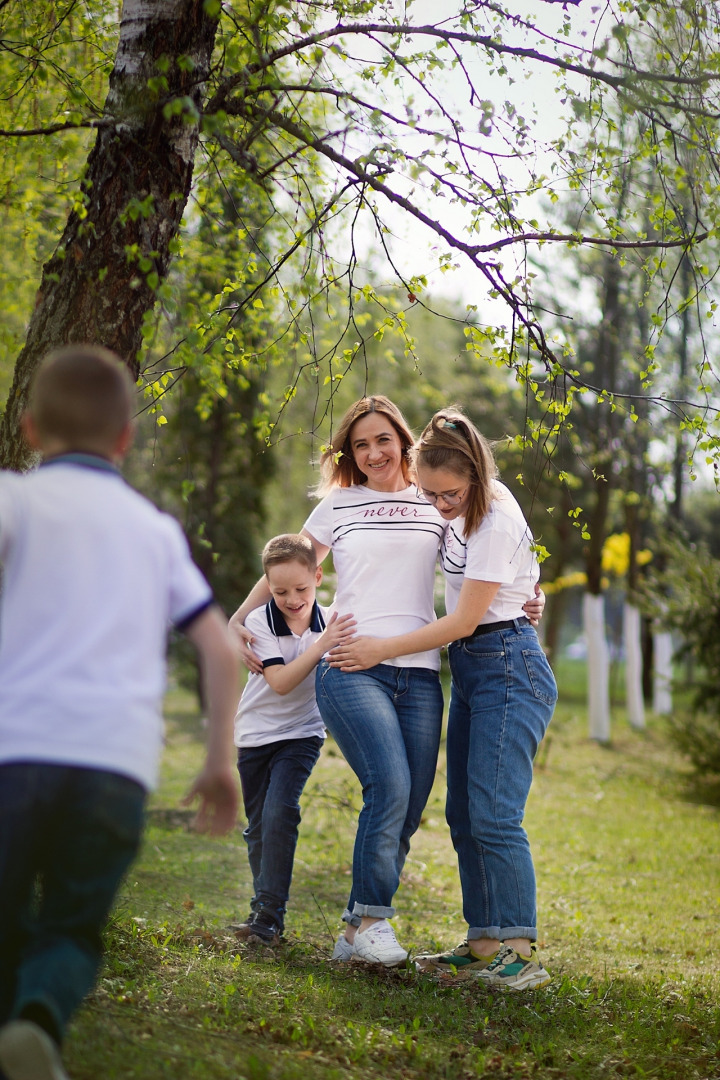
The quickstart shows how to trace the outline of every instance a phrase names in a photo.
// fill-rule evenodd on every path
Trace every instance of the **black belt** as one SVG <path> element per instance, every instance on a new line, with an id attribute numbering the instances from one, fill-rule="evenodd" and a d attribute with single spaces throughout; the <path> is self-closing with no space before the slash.
<path id="1" fill-rule="evenodd" d="M 516 619 L 496 622 L 478 625 L 474 631 L 467 638 L 472 638 L 493 632 L 511 629 L 521 626 L 531 625 L 531 621 L 527 616 L 523 616 Z"/>

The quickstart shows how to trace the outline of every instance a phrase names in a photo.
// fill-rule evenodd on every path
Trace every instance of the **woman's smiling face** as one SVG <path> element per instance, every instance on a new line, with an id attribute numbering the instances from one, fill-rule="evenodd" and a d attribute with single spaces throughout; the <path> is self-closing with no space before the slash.
<path id="1" fill-rule="evenodd" d="M 353 458 L 357 467 L 367 478 L 367 487 L 380 491 L 396 491 L 404 489 L 407 485 L 402 469 L 403 449 L 400 437 L 392 422 L 383 413 L 373 412 L 363 416 L 354 423 L 350 431 L 349 440 Z"/>

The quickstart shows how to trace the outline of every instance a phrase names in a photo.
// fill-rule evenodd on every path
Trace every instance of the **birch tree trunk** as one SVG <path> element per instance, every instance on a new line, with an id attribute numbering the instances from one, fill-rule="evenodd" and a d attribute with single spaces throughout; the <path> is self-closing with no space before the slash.
<path id="1" fill-rule="evenodd" d="M 587 646 L 589 737 L 603 743 L 610 742 L 609 671 L 609 651 L 605 633 L 604 598 L 602 594 L 597 595 L 586 592 L 583 598 L 583 616 L 584 630 Z"/>
<path id="2" fill-rule="evenodd" d="M 89 154 L 81 198 L 69 216 L 62 238 L 45 267 L 25 343 L 16 365 L 14 379 L 0 429 L 0 467 L 22 469 L 28 461 L 28 449 L 18 429 L 33 371 L 49 349 L 73 342 L 96 342 L 117 351 L 137 377 L 144 315 L 154 306 L 157 288 L 166 275 L 171 257 L 171 243 L 178 231 L 190 189 L 199 134 L 200 107 L 209 70 L 218 19 L 205 14 L 203 0 L 124 0 L 118 46 L 105 105 L 104 123 Z"/>
<path id="3" fill-rule="evenodd" d="M 669 715 L 672 711 L 672 669 L 673 651 L 672 636 L 667 630 L 654 633 L 653 644 L 654 667 L 653 674 L 653 711 L 659 715 Z"/>
<path id="4" fill-rule="evenodd" d="M 645 727 L 645 719 L 642 680 L 642 668 L 643 664 L 641 634 L 642 621 L 639 609 L 626 601 L 623 611 L 623 637 L 625 656 L 625 678 L 628 721 L 633 729 L 640 730 Z"/>

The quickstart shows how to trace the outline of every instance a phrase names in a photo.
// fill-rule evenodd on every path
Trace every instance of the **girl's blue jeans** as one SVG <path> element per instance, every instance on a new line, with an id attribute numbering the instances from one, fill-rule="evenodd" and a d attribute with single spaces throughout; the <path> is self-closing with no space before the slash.
<path id="1" fill-rule="evenodd" d="M 52 1020 L 54 1032 L 61 1038 L 70 1017 L 94 984 L 102 952 L 102 932 L 119 884 L 137 852 L 143 825 L 145 790 L 130 778 L 103 770 L 30 762 L 0 765 L 0 1024 L 21 1014 L 28 1006 L 41 1007 Z"/>
<path id="2" fill-rule="evenodd" d="M 359 673 L 345 673 L 322 662 L 317 669 L 316 687 L 318 704 L 325 724 L 362 785 L 363 805 L 359 818 L 353 857 L 353 884 L 344 919 L 358 926 L 362 916 L 389 918 L 396 913 L 392 903 L 412 837 L 418 827 L 434 781 L 441 730 L 443 703 L 438 673 L 424 668 L 399 668 L 383 664 Z"/>
<path id="3" fill-rule="evenodd" d="M 556 682 L 533 627 L 520 625 L 516 628 L 498 631 L 452 643 L 449 649 L 452 685 L 447 737 L 447 766 L 448 788 L 446 814 L 459 863 L 464 913 L 471 939 L 537 938 L 536 882 L 528 839 L 522 824 L 533 773 L 533 759 L 553 713 L 557 695 Z"/>

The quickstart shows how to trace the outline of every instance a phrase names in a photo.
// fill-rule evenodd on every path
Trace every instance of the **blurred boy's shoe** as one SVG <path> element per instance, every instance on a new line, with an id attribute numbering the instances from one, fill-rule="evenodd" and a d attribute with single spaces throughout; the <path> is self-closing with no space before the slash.
<path id="1" fill-rule="evenodd" d="M 19 1020 L 8 1021 L 0 1030 L 0 1065 L 8 1080 L 70 1080 L 62 1065 L 59 1049 L 53 1039 L 38 1025 L 28 1020 Z"/>

